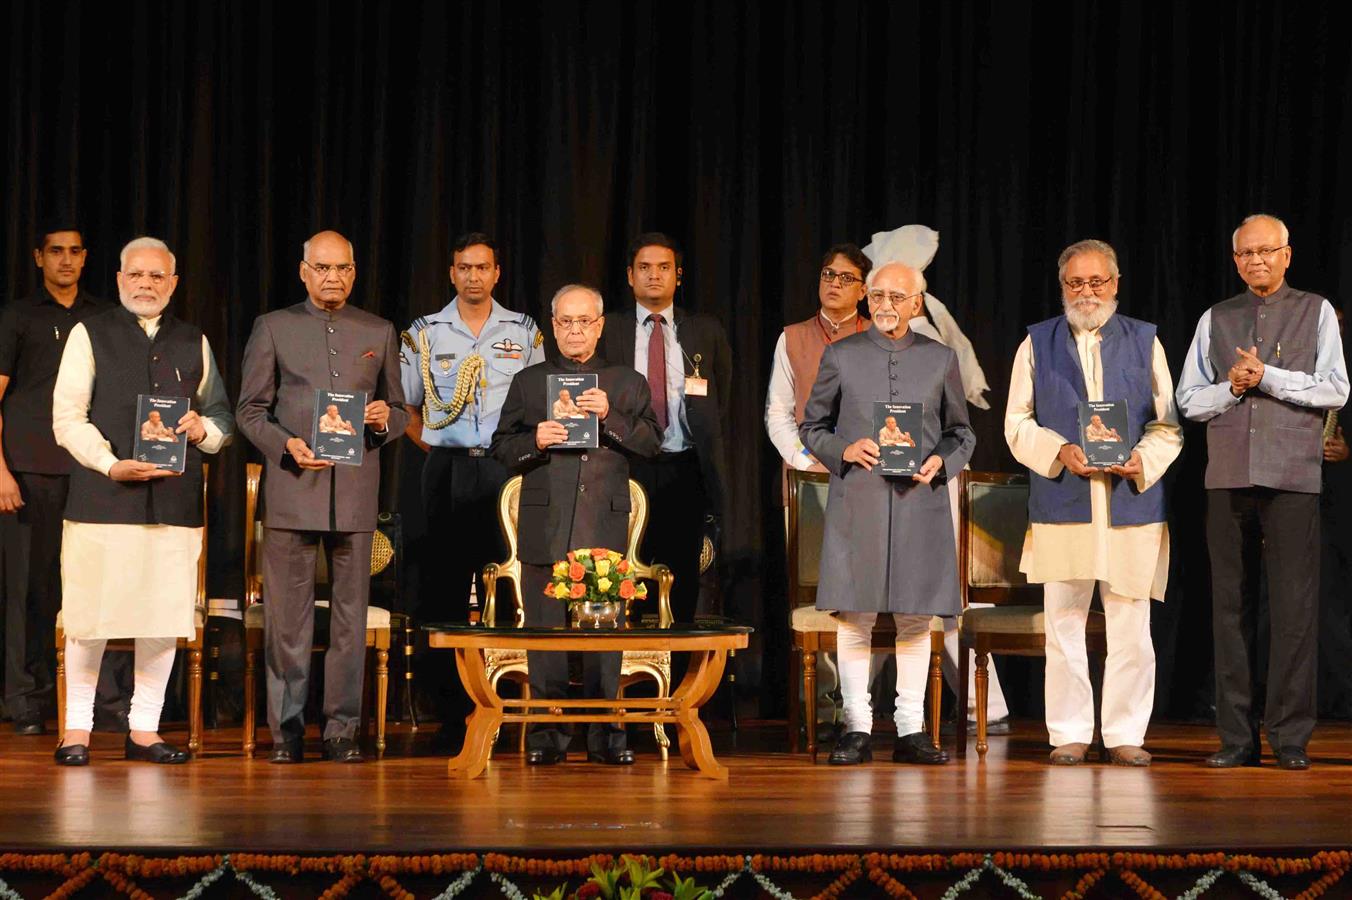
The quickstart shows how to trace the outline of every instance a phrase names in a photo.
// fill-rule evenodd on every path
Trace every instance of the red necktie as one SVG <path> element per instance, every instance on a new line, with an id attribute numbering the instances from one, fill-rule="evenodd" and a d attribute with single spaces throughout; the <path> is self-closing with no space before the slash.
<path id="1" fill-rule="evenodd" d="M 668 417 L 666 387 L 666 358 L 662 316 L 654 314 L 647 317 L 653 326 L 650 334 L 648 346 L 647 373 L 652 399 L 652 406 L 659 424 L 664 432 L 668 425 Z"/>

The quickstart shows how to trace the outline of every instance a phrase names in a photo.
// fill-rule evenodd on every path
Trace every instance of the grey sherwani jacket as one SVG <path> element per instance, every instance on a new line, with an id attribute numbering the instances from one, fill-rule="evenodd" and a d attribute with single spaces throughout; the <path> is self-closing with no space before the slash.
<path id="1" fill-rule="evenodd" d="M 872 328 L 826 347 L 799 432 L 804 445 L 831 472 L 816 607 L 826 610 L 956 616 L 961 608 L 947 481 L 967 464 L 975 445 L 956 356 L 950 348 L 910 330 L 896 342 Z M 944 467 L 930 485 L 881 475 L 844 461 L 843 453 L 854 440 L 875 435 L 873 402 L 924 402 L 921 456 L 939 455 Z"/>
<path id="2" fill-rule="evenodd" d="M 236 416 L 239 431 L 262 452 L 266 463 L 264 483 L 264 524 L 270 528 L 348 532 L 373 531 L 376 525 L 380 468 L 378 447 L 402 435 L 408 418 L 401 383 L 396 332 L 391 322 L 347 304 L 332 314 L 319 309 L 308 298 L 302 302 L 258 317 L 244 353 L 242 381 Z M 377 435 L 368 425 L 365 430 L 366 452 L 362 466 L 337 465 L 322 471 L 302 471 L 284 448 L 291 436 L 310 442 L 316 390 L 365 391 L 369 400 L 385 400 L 391 408 L 386 433 Z"/>

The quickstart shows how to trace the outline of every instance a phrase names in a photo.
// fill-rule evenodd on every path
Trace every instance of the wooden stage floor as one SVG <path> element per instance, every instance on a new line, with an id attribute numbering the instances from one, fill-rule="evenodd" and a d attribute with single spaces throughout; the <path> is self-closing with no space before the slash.
<path id="1" fill-rule="evenodd" d="M 160 767 L 121 761 L 121 736 L 96 734 L 91 767 L 62 770 L 50 760 L 54 737 L 15 737 L 5 725 L 0 733 L 0 851 L 111 849 L 141 852 L 221 851 L 414 853 L 461 850 L 546 853 L 586 850 L 897 851 L 1105 848 L 1274 852 L 1352 848 L 1352 724 L 1324 723 L 1310 748 L 1316 765 L 1307 772 L 1280 772 L 1268 758 L 1260 769 L 1208 770 L 1200 762 L 1215 745 L 1210 727 L 1162 724 L 1150 730 L 1155 766 L 1136 771 L 1099 764 L 1064 769 L 1048 765 L 1039 724 L 1025 721 L 1011 738 L 994 737 L 985 763 L 974 756 L 936 769 L 891 764 L 889 737 L 876 739 L 879 761 L 859 768 L 835 768 L 782 752 L 783 724 L 747 723 L 737 734 L 714 732 L 720 758 L 732 769 L 726 785 L 695 776 L 678 759 L 662 764 L 652 751 L 652 736 L 635 742 L 641 758 L 631 769 L 613 769 L 578 761 L 544 769 L 527 768 L 513 749 L 500 749 L 485 776 L 472 782 L 449 781 L 444 759 L 427 753 L 428 735 L 395 728 L 385 760 L 352 767 L 316 761 L 290 767 L 240 759 L 238 728 L 207 731 L 207 753 L 183 767 Z M 169 728 L 171 740 L 187 736 Z"/>

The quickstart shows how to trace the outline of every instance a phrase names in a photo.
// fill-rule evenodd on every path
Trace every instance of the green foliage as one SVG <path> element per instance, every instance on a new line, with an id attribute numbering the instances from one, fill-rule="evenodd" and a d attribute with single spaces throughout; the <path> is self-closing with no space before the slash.
<path id="1" fill-rule="evenodd" d="M 674 870 L 671 874 L 670 889 L 674 900 L 712 900 L 712 892 L 696 884 L 693 877 L 682 879 Z"/>
<path id="2" fill-rule="evenodd" d="M 537 891 L 533 893 L 533 900 L 565 900 L 569 895 L 567 882 L 557 887 L 548 894 L 544 894 Z"/>

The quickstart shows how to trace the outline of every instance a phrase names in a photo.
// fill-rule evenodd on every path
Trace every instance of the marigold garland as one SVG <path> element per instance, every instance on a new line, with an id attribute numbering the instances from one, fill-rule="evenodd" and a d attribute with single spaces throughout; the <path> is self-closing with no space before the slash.
<path id="1" fill-rule="evenodd" d="M 190 855 L 167 857 L 114 853 L 38 854 L 0 853 L 0 871 L 55 875 L 66 879 L 49 896 L 64 900 L 77 894 L 100 877 L 117 892 L 139 900 L 152 896 L 137 882 L 204 877 L 232 868 L 241 874 L 330 875 L 339 877 L 321 896 L 335 900 L 348 896 L 361 882 L 370 880 L 388 896 L 404 900 L 414 896 L 398 880 L 398 876 L 440 876 L 450 874 L 472 879 L 476 871 L 524 876 L 538 880 L 574 880 L 589 877 L 593 864 L 608 868 L 627 855 L 646 864 L 690 876 L 782 873 L 835 877 L 814 898 L 835 900 L 863 876 L 890 897 L 914 899 L 914 893 L 892 874 L 928 874 L 981 868 L 989 863 L 1002 869 L 1041 873 L 1082 871 L 1075 885 L 1061 900 L 1084 900 L 1109 872 L 1144 900 L 1163 900 L 1164 895 L 1141 876 L 1156 871 L 1229 872 L 1254 885 L 1258 877 L 1320 876 L 1295 897 L 1310 900 L 1324 896 L 1352 870 L 1352 850 L 1328 850 L 1305 857 L 1274 857 L 1216 852 L 1166 854 L 1125 851 L 1046 854 L 1008 851 L 990 853 L 920 854 L 874 853 L 862 854 L 739 855 L 721 854 L 696 856 L 598 853 L 571 859 L 537 858 L 499 854 L 452 853 L 405 856 L 360 854 L 310 857 L 293 854 Z"/>

